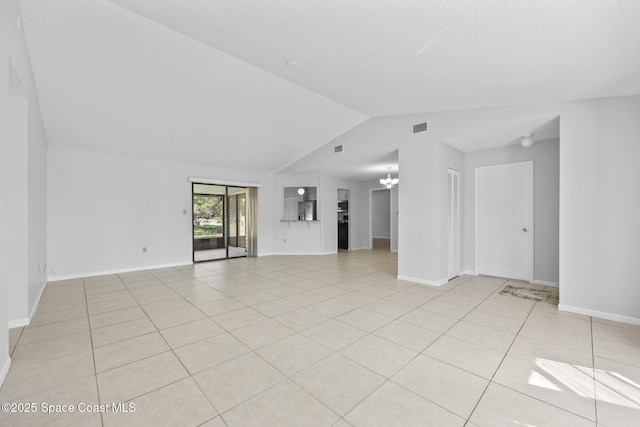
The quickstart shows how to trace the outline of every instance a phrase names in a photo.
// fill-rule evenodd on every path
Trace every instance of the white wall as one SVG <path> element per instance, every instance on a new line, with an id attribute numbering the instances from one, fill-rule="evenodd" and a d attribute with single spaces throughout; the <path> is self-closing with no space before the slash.
<path id="1" fill-rule="evenodd" d="M 15 3 L 3 1 L 0 4 L 0 386 L 3 382 L 10 367 L 8 335 L 9 312 L 8 289 L 8 250 L 7 192 L 8 188 L 7 181 L 9 177 L 6 171 L 9 163 L 7 147 L 8 147 L 8 133 L 9 95 L 9 51 L 8 34 L 10 30 L 10 22 L 16 18 Z"/>
<path id="2" fill-rule="evenodd" d="M 598 275 L 594 278 L 597 282 L 594 309 L 608 313 L 616 313 L 636 319 L 640 324 L 640 284 L 636 268 L 640 255 L 640 224 L 638 220 L 640 213 L 640 169 L 638 165 L 640 152 L 640 97 L 611 98 L 598 101 L 597 109 L 599 121 L 598 132 L 599 139 L 596 151 L 596 167 L 590 171 L 598 175 L 596 211 L 597 222 L 596 233 L 588 233 L 593 237 L 597 237 Z"/>
<path id="3" fill-rule="evenodd" d="M 383 190 L 377 190 L 372 192 L 372 226 L 373 238 L 377 238 L 390 239 L 391 235 L 390 229 L 391 225 L 391 204 L 390 189 Z"/>
<path id="4" fill-rule="evenodd" d="M 29 275 L 29 255 L 28 186 L 28 101 L 25 97 L 9 96 L 8 128 L 8 143 L 7 156 L 10 160 L 6 167 L 7 175 L 11 177 L 12 183 L 7 189 L 8 206 L 12 208 L 8 210 L 7 217 L 9 227 L 7 237 L 11 249 L 8 253 L 9 309 L 10 327 L 21 326 L 29 323 L 28 291 Z"/>
<path id="5" fill-rule="evenodd" d="M 465 194 L 464 201 L 466 215 L 465 220 L 464 246 L 465 250 L 464 261 L 464 270 L 475 271 L 475 168 L 485 166 L 532 160 L 534 168 L 534 281 L 545 284 L 557 284 L 559 280 L 559 140 L 553 140 L 536 142 L 528 148 L 517 145 L 496 149 L 480 151 L 466 154 L 466 159 L 464 185 L 467 190 Z"/>
<path id="6" fill-rule="evenodd" d="M 7 238 L 10 246 L 8 270 L 9 278 L 9 326 L 19 326 L 28 324 L 46 283 L 46 274 L 44 266 L 47 262 L 46 161 L 46 140 L 30 61 L 24 35 L 17 27 L 18 19 L 18 7 L 16 1 L 12 0 L 8 2 L 9 23 L 7 28 L 9 47 L 9 103 L 11 123 L 9 130 L 8 170 L 11 178 L 11 185 L 7 187 L 10 210 L 8 214 L 11 227 Z"/>
<path id="7" fill-rule="evenodd" d="M 106 272 L 190 263 L 192 258 L 191 223 L 191 185 L 187 177 L 195 177 L 263 184 L 258 190 L 258 253 L 272 253 L 272 179 L 269 175 L 184 164 L 101 154 L 49 146 L 48 153 L 48 252 L 52 278 L 84 276 Z M 143 245 L 149 249 L 147 253 L 142 252 Z M 187 215 L 183 215 L 183 209 L 187 209 Z"/>

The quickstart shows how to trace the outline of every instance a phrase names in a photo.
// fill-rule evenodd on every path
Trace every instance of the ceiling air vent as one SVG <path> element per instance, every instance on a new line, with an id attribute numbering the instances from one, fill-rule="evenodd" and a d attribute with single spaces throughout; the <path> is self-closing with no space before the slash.
<path id="1" fill-rule="evenodd" d="M 417 124 L 413 126 L 413 131 L 414 135 L 416 133 L 422 132 L 427 130 L 427 122 L 425 122 L 423 123 Z"/>
<path id="2" fill-rule="evenodd" d="M 339 145 L 334 147 L 334 153 L 338 153 L 343 151 L 343 146 L 341 145 Z"/>

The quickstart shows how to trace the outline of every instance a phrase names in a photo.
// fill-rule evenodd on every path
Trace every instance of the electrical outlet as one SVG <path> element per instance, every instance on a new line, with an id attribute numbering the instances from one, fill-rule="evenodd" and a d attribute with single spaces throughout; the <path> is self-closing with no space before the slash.
<path id="1" fill-rule="evenodd" d="M 142 247 L 142 251 L 143 253 L 147 253 L 148 250 L 147 247 Z"/>
<path id="2" fill-rule="evenodd" d="M 187 214 L 187 209 L 183 209 L 182 213 L 186 216 Z"/>

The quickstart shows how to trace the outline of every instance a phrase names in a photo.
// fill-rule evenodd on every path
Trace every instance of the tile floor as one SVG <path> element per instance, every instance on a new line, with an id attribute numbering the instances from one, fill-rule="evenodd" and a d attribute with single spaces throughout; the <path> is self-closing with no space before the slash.
<path id="1" fill-rule="evenodd" d="M 460 277 L 438 288 L 396 280 L 397 258 L 392 252 L 356 251 L 324 256 L 246 258 L 181 267 L 49 283 L 30 327 L 11 330 L 12 367 L 0 392 L 1 402 L 36 403 L 36 413 L 0 413 L 0 425 L 168 426 L 392 426 L 637 426 L 640 419 L 640 327 L 560 312 L 552 305 L 497 294 L 508 281 L 489 277 Z M 74 405 L 74 413 L 42 413 L 42 405 Z M 111 403 L 123 403 L 122 408 L 135 408 L 135 412 L 116 412 Z"/>

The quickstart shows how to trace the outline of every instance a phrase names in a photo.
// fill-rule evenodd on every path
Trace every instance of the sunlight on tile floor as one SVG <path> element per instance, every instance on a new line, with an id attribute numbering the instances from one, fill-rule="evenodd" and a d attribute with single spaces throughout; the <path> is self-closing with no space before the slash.
<path id="1" fill-rule="evenodd" d="M 439 288 L 397 280 L 397 254 L 379 251 L 356 251 L 324 256 L 276 256 L 249 258 L 49 283 L 30 327 L 10 330 L 12 366 L 0 393 L 0 400 L 21 413 L 0 412 L 0 425 L 166 426 L 391 426 L 636 426 L 640 417 L 640 327 L 561 312 L 554 305 L 497 294 L 507 284 L 523 285 L 498 278 L 462 276 Z"/>

